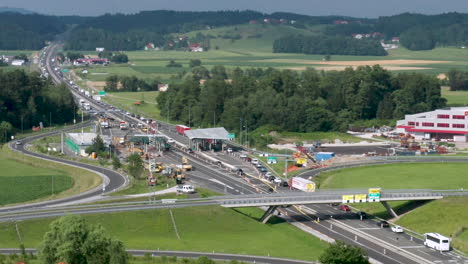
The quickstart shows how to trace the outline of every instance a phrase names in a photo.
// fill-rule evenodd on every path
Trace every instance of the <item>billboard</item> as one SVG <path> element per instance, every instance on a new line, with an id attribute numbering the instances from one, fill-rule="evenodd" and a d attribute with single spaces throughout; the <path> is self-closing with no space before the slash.
<path id="1" fill-rule="evenodd" d="M 354 195 L 343 195 L 342 198 L 342 203 L 353 203 L 354 201 Z"/>
<path id="2" fill-rule="evenodd" d="M 367 194 L 357 194 L 355 195 L 354 196 L 354 202 L 357 203 L 366 202 L 367 198 Z"/>

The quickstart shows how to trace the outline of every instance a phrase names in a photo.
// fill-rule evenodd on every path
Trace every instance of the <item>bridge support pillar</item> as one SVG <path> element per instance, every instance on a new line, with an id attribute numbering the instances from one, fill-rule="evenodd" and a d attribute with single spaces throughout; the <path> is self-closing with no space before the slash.
<path id="1" fill-rule="evenodd" d="M 278 206 L 274 205 L 276 206 L 271 206 L 269 207 L 261 218 L 260 221 L 265 224 L 274 213 L 278 207 Z"/>
<path id="2" fill-rule="evenodd" d="M 382 201 L 381 203 L 383 204 L 387 211 L 391 216 L 395 218 L 399 218 L 399 217 L 391 207 L 386 201 Z"/>

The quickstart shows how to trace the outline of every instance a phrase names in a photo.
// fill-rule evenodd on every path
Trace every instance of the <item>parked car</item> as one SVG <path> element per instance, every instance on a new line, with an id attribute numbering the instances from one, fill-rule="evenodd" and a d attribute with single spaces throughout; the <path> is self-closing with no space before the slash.
<path id="1" fill-rule="evenodd" d="M 386 228 L 390 227 L 389 223 L 386 221 L 383 220 L 378 222 L 378 226 L 380 226 L 382 228 Z"/>
<path id="2" fill-rule="evenodd" d="M 398 226 L 392 226 L 391 228 L 392 232 L 399 233 L 403 233 L 404 231 L 402 227 L 397 225 Z"/>
<path id="3" fill-rule="evenodd" d="M 340 205 L 339 210 L 349 212 L 347 211 L 351 211 L 350 207 L 347 205 Z"/>

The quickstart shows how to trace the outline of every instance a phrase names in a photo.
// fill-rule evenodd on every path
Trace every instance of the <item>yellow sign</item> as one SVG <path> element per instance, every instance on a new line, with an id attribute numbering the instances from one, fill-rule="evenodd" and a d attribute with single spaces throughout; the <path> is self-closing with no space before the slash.
<path id="1" fill-rule="evenodd" d="M 296 158 L 296 163 L 302 165 L 306 164 L 307 163 L 307 159 L 302 158 L 298 158 L 297 160 Z"/>
<path id="2" fill-rule="evenodd" d="M 353 203 L 354 201 L 354 195 L 343 195 L 342 198 L 342 202 L 345 203 Z"/>
<path id="3" fill-rule="evenodd" d="M 362 202 L 366 202 L 367 196 L 366 194 L 358 194 L 354 195 L 354 201 L 357 203 Z"/>
<path id="4" fill-rule="evenodd" d="M 368 191 L 369 194 L 378 194 L 376 193 L 380 194 L 381 190 L 381 188 L 370 188 Z"/>

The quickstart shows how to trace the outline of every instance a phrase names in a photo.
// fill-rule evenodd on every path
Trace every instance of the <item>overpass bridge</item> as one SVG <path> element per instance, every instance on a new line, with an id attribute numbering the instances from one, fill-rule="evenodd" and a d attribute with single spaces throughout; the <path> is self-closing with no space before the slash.
<path id="1" fill-rule="evenodd" d="M 83 214 L 106 213 L 129 211 L 158 209 L 216 205 L 229 208 L 244 207 L 258 207 L 267 206 L 268 209 L 260 220 L 265 224 L 278 208 L 294 205 L 320 204 L 335 203 L 362 202 L 382 202 L 386 208 L 394 213 L 392 209 L 386 203 L 390 201 L 429 200 L 434 200 L 452 196 L 468 196 L 468 190 L 440 190 L 418 189 L 396 190 L 381 190 L 380 200 L 361 200 L 359 201 L 343 200 L 343 198 L 360 197 L 368 191 L 368 189 L 357 189 L 347 190 L 343 190 L 325 190 L 309 193 L 297 191 L 278 193 L 251 194 L 209 197 L 210 198 L 180 199 L 167 199 L 156 201 L 128 202 L 102 204 L 47 207 L 40 207 L 2 211 L 0 211 L 0 222 L 15 221 L 59 216 L 67 214 Z"/>
<path id="2" fill-rule="evenodd" d="M 379 195 L 372 195 L 368 193 L 370 189 L 352 189 L 350 190 L 326 190 L 314 192 L 291 192 L 266 194 L 243 195 L 229 196 L 231 197 L 222 196 L 218 201 L 221 206 L 230 208 L 245 207 L 256 207 L 267 206 L 269 207 L 261 219 L 262 222 L 266 223 L 276 210 L 277 208 L 295 205 L 319 204 L 338 203 L 354 203 L 377 202 L 382 203 L 389 213 L 395 217 L 399 217 L 389 205 L 387 202 L 392 201 L 430 200 L 436 200 L 451 196 L 468 196 L 468 190 L 441 190 L 419 189 L 393 190 L 380 190 Z"/>

